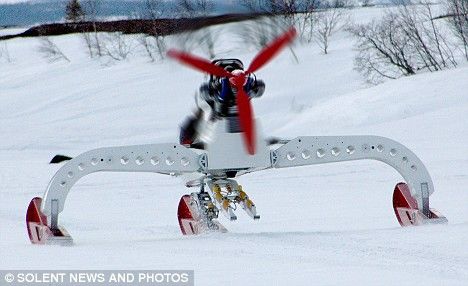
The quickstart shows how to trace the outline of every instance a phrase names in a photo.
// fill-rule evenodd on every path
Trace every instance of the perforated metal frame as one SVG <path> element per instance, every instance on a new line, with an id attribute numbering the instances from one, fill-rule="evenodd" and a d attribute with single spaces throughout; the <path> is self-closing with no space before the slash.
<path id="1" fill-rule="evenodd" d="M 429 214 L 429 195 L 434 192 L 432 180 L 426 168 L 419 158 L 411 151 L 400 143 L 384 137 L 374 136 L 316 136 L 298 137 L 292 140 L 284 141 L 275 147 L 267 146 L 260 124 L 256 123 L 257 135 L 257 153 L 253 156 L 246 153 L 242 138 L 240 133 L 227 133 L 226 122 L 221 120 L 215 128 L 213 139 L 206 144 L 206 150 L 188 148 L 178 144 L 157 144 L 102 148 L 89 151 L 82 154 L 73 159 L 60 168 L 50 182 L 45 193 L 41 208 L 42 212 L 48 216 L 52 228 L 58 227 L 58 214 L 63 211 L 66 198 L 73 185 L 81 178 L 92 173 L 105 171 L 116 172 L 149 172 L 173 175 L 200 173 L 201 176 L 210 176 L 218 178 L 226 171 L 239 170 L 238 176 L 247 173 L 270 168 L 282 168 L 366 159 L 378 160 L 391 166 L 401 174 L 409 186 L 412 195 L 417 201 L 420 210 L 425 214 Z"/>

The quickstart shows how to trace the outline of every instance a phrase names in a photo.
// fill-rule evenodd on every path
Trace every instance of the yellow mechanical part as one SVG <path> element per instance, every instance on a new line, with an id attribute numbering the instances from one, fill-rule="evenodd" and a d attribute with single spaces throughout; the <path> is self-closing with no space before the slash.
<path id="1" fill-rule="evenodd" d="M 228 209 L 230 205 L 229 200 L 225 199 L 223 201 L 223 209 L 228 210 Z"/>
<path id="2" fill-rule="evenodd" d="M 243 190 L 241 185 L 238 186 L 239 197 L 241 201 L 243 201 L 249 198 L 248 197 L 247 195 Z"/>
<path id="3" fill-rule="evenodd" d="M 243 201 L 247 199 L 248 199 L 248 197 L 246 193 L 242 191 L 239 192 L 239 197 L 241 201 Z"/>
<path id="4" fill-rule="evenodd" d="M 223 197 L 221 194 L 222 193 L 215 193 L 214 196 L 215 199 L 220 202 L 222 201 Z"/>
<path id="5" fill-rule="evenodd" d="M 223 197 L 221 193 L 221 188 L 216 184 L 213 189 L 214 197 L 218 202 L 221 202 L 223 198 Z"/>
<path id="6" fill-rule="evenodd" d="M 247 208 L 251 209 L 254 204 L 253 203 L 250 199 L 247 199 L 245 203 L 247 207 Z"/>

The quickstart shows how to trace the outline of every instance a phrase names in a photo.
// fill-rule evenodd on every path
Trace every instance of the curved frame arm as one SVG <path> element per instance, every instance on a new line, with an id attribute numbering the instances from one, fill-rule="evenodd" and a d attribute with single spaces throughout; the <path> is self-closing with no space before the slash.
<path id="1" fill-rule="evenodd" d="M 413 152 L 403 145 L 393 140 L 384 137 L 374 136 L 319 136 L 317 137 L 308 136 L 304 137 L 298 137 L 292 140 L 275 150 L 271 154 L 273 168 L 279 168 L 308 165 L 347 161 L 367 159 L 371 159 L 380 161 L 389 165 L 399 172 L 408 184 L 412 196 L 417 200 L 419 208 L 427 215 L 429 214 L 429 195 L 434 192 L 433 184 L 430 176 L 426 168 L 422 162 Z"/>
<path id="2" fill-rule="evenodd" d="M 121 172 L 152 172 L 156 173 L 177 175 L 183 173 L 189 173 L 201 171 L 207 168 L 206 161 L 206 155 L 204 151 L 196 151 L 177 144 L 151 144 L 147 145 L 141 145 L 117 147 L 111 147 L 95 149 L 84 153 L 76 157 L 69 161 L 58 170 L 50 182 L 45 193 L 41 208 L 42 212 L 50 218 L 50 225 L 54 230 L 57 226 L 58 214 L 63 211 L 65 201 L 70 190 L 75 183 L 83 177 L 89 174 L 102 171 Z"/>

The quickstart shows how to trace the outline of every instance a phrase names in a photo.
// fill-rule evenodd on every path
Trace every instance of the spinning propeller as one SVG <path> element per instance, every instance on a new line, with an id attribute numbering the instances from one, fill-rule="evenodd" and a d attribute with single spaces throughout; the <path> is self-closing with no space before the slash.
<path id="1" fill-rule="evenodd" d="M 294 39 L 296 35 L 296 30 L 291 28 L 270 43 L 257 54 L 246 71 L 241 71 L 237 70 L 233 72 L 229 72 L 205 59 L 193 55 L 188 53 L 172 49 L 168 51 L 167 55 L 183 63 L 203 72 L 219 77 L 227 77 L 232 87 L 236 88 L 237 92 L 237 103 L 239 116 L 239 120 L 243 135 L 244 142 L 247 150 L 250 155 L 255 154 L 255 132 L 253 124 L 253 113 L 249 98 L 243 87 L 247 81 L 248 76 L 262 67 L 277 54 L 277 53 Z"/>

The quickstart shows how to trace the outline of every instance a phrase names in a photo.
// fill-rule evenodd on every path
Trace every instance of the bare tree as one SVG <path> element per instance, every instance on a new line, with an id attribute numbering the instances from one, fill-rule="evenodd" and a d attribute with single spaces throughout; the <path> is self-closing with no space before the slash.
<path id="1" fill-rule="evenodd" d="M 4 58 L 7 61 L 5 62 L 11 63 L 12 61 L 12 59 L 9 52 L 7 44 L 4 40 L 2 44 L 0 47 L 0 59 Z"/>
<path id="2" fill-rule="evenodd" d="M 295 0 L 239 0 L 238 2 L 249 10 L 253 12 L 265 14 L 276 15 L 283 15 L 290 16 L 299 12 L 303 3 L 309 1 Z"/>
<path id="3" fill-rule="evenodd" d="M 454 34 L 458 39 L 461 43 L 465 58 L 468 62 L 468 0 L 446 0 L 446 11 L 448 16 L 447 18 L 449 22 L 451 28 Z"/>
<path id="4" fill-rule="evenodd" d="M 374 4 L 373 0 L 361 0 L 361 3 L 360 3 L 362 7 L 369 7 L 374 6 Z"/>
<path id="5" fill-rule="evenodd" d="M 64 54 L 54 42 L 47 37 L 41 37 L 39 41 L 40 41 L 40 46 L 39 44 L 38 50 L 43 56 L 45 58 L 50 62 L 55 62 L 61 60 L 65 60 L 69 62 L 70 62 L 69 58 Z"/>
<path id="6" fill-rule="evenodd" d="M 216 55 L 215 52 L 215 46 L 217 39 L 219 36 L 219 31 L 217 32 L 213 31 L 213 28 L 208 26 L 202 29 L 198 32 L 200 41 L 201 47 L 204 51 L 209 57 L 210 59 L 214 59 Z"/>
<path id="7" fill-rule="evenodd" d="M 348 16 L 347 10 L 343 8 L 330 7 L 320 12 L 315 13 L 315 17 L 314 38 L 316 42 L 324 54 L 328 54 L 330 42 L 330 38 L 336 30 L 337 30 L 347 22 Z"/>
<path id="8" fill-rule="evenodd" d="M 85 42 L 90 57 L 99 56 L 99 57 L 103 56 L 102 48 L 101 43 L 97 29 L 97 24 L 96 26 L 97 19 L 97 15 L 99 10 L 100 4 L 100 0 L 85 0 L 84 4 L 85 10 L 86 20 L 92 23 L 93 31 L 92 33 L 88 32 L 83 32 L 83 38 Z"/>
<path id="9" fill-rule="evenodd" d="M 212 12 L 214 8 L 214 4 L 213 0 L 177 0 L 176 5 L 176 12 L 179 17 L 184 18 L 203 17 L 207 16 Z"/>
<path id="10" fill-rule="evenodd" d="M 156 62 L 157 58 L 162 59 L 164 59 L 165 55 L 160 51 L 162 50 L 158 48 L 156 38 L 158 36 L 153 36 L 145 34 L 143 34 L 139 36 L 137 40 L 138 42 L 144 49 L 151 62 Z M 166 49 L 164 46 L 164 50 Z"/>
<path id="11" fill-rule="evenodd" d="M 239 3 L 253 13 L 259 13 L 270 19 L 266 21 L 264 18 L 258 22 L 261 24 L 256 34 L 264 35 L 264 31 L 268 30 L 268 25 L 272 26 L 270 30 L 274 32 L 265 34 L 276 36 L 275 30 L 282 31 L 287 27 L 294 26 L 298 33 L 299 39 L 309 43 L 312 39 L 314 22 L 313 12 L 314 14 L 320 6 L 320 0 L 238 0 Z M 261 40 L 256 42 L 269 42 L 267 41 Z M 272 36 L 268 38 L 271 40 Z M 252 30 L 253 26 L 249 29 Z"/>
<path id="12" fill-rule="evenodd" d="M 435 71 L 457 65 L 454 57 L 451 45 L 443 32 L 440 20 L 437 24 L 432 11 L 432 4 L 427 0 L 421 0 L 418 5 L 409 5 L 403 4 L 398 6 L 397 11 L 399 19 L 403 24 L 401 29 L 420 56 L 420 60 L 423 62 L 425 67 L 430 71 Z"/>
<path id="13" fill-rule="evenodd" d="M 206 27 L 196 30 L 191 30 L 183 32 L 178 34 L 176 39 L 177 43 L 179 49 L 186 51 L 191 51 L 195 49 L 199 49 L 211 59 L 214 59 L 216 55 L 215 49 L 216 43 L 218 39 L 222 32 L 221 31 L 222 27 L 217 27 L 216 29 L 212 27 Z"/>
<path id="14" fill-rule="evenodd" d="M 78 0 L 69 0 L 66 6 L 65 13 L 65 17 L 67 21 L 72 22 L 79 22 L 83 20 L 84 20 L 85 15 L 80 3 Z"/>
<path id="15" fill-rule="evenodd" d="M 412 75 L 420 71 L 434 71 L 457 66 L 453 53 L 453 47 L 446 38 L 443 31 L 442 22 L 434 20 L 432 9 L 430 5 L 410 6 L 403 5 L 387 12 L 383 18 L 364 25 L 355 25 L 347 29 L 356 37 L 358 54 L 355 60 L 356 68 L 363 73 L 370 82 L 378 82 L 385 78 L 396 78 L 402 76 Z"/>
<path id="16" fill-rule="evenodd" d="M 103 55 L 115 60 L 119 61 L 124 60 L 130 55 L 134 47 L 133 39 L 131 36 L 127 36 L 120 32 L 115 32 L 113 33 L 106 33 L 102 35 L 101 46 L 102 51 Z"/>
<path id="17" fill-rule="evenodd" d="M 213 59 L 215 56 L 215 51 L 214 51 L 216 40 L 219 34 L 215 33 L 211 27 L 205 27 L 195 31 L 190 31 L 179 34 L 179 42 L 182 48 L 186 50 L 196 48 L 194 47 L 199 47 L 206 52 L 209 58 Z M 179 18 L 207 17 L 212 13 L 214 8 L 214 4 L 213 0 L 178 0 L 176 4 L 176 12 Z"/>
<path id="18" fill-rule="evenodd" d="M 266 16 L 277 16 L 283 18 L 283 21 L 289 26 L 294 26 L 296 23 L 296 15 L 300 9 L 301 1 L 295 0 L 239 0 L 239 3 L 253 13 L 258 13 L 262 14 Z"/>
<path id="19" fill-rule="evenodd" d="M 375 20 L 368 24 L 364 25 L 363 24 L 353 26 L 348 29 L 357 39 L 357 46 L 358 53 L 355 59 L 356 69 L 365 75 L 367 80 L 372 83 L 377 83 L 386 78 L 394 79 L 402 75 L 411 75 L 416 73 L 415 63 L 413 63 L 412 51 L 410 46 L 403 33 L 400 31 L 402 23 L 398 21 L 395 13 L 388 14 L 380 21 Z"/>
<path id="20" fill-rule="evenodd" d="M 301 39 L 306 42 L 310 43 L 313 39 L 315 19 L 315 13 L 319 10 L 320 0 L 303 0 L 299 9 L 301 13 L 297 16 L 297 20 L 295 21 L 295 25 Z"/>
<path id="21" fill-rule="evenodd" d="M 168 26 L 162 21 L 157 21 L 159 20 L 167 15 L 168 10 L 167 9 L 166 1 L 162 0 L 146 0 L 144 6 L 143 13 L 141 17 L 143 18 L 152 20 L 151 29 L 152 27 L 150 34 L 141 35 L 138 39 L 138 41 L 144 48 L 147 54 L 151 61 L 155 61 L 157 57 L 162 60 L 165 57 L 166 49 L 165 37 L 163 31 L 167 30 Z"/>
<path id="22" fill-rule="evenodd" d="M 237 32 L 242 41 L 242 46 L 250 45 L 259 50 L 266 46 L 273 39 L 279 35 L 285 30 L 285 26 L 281 20 L 277 17 L 272 15 L 267 15 L 250 21 L 246 21 L 237 26 Z"/>
<path id="23" fill-rule="evenodd" d="M 349 8 L 351 5 L 349 0 L 331 0 L 333 1 L 328 1 L 325 5 L 326 7 L 339 8 Z"/>
<path id="24" fill-rule="evenodd" d="M 162 0 L 146 0 L 143 7 L 144 9 L 144 17 L 147 18 L 154 20 L 159 19 L 164 17 L 167 11 L 166 1 Z"/>
<path id="25" fill-rule="evenodd" d="M 187 18 L 194 17 L 196 14 L 196 8 L 194 3 L 191 3 L 194 1 L 186 0 L 178 0 L 176 3 L 176 5 L 175 10 L 178 16 L 182 18 Z"/>
<path id="26" fill-rule="evenodd" d="M 274 13 L 282 17 L 286 25 L 290 26 L 297 26 L 297 25 L 301 18 L 299 14 L 303 10 L 302 3 L 298 0 L 278 0 L 274 1 L 270 1 L 273 12 Z"/>
<path id="27" fill-rule="evenodd" d="M 263 16 L 254 20 L 243 22 L 239 27 L 238 32 L 244 44 L 251 44 L 257 49 L 261 49 L 288 27 L 291 26 L 290 22 L 295 21 L 287 16 L 283 16 L 281 12 L 282 9 L 280 4 L 283 0 L 273 1 L 275 0 L 238 0 L 238 3 L 248 9 L 252 13 L 260 14 Z"/>

